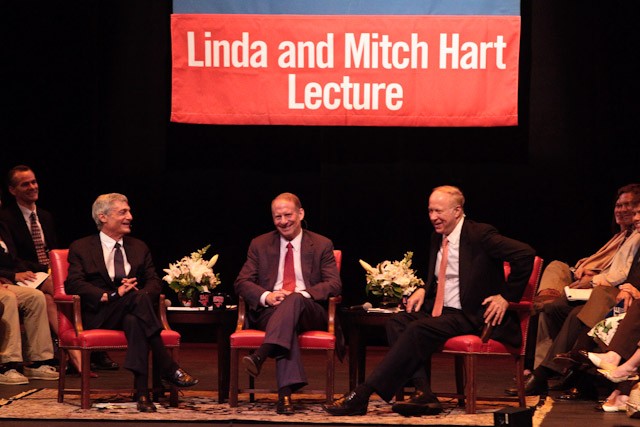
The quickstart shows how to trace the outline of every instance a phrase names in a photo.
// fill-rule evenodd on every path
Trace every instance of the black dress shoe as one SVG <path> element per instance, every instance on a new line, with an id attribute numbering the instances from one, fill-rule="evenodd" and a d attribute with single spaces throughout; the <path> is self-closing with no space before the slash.
<path id="1" fill-rule="evenodd" d="M 264 361 L 263 359 L 254 353 L 253 353 L 243 357 L 242 362 L 248 374 L 255 378 L 260 374 L 261 367 Z"/>
<path id="2" fill-rule="evenodd" d="M 93 352 L 91 355 L 91 370 L 119 370 L 119 364 L 114 361 L 110 358 L 106 352 L 101 351 L 99 352 Z"/>
<path id="3" fill-rule="evenodd" d="M 181 368 L 178 369 L 170 373 L 163 376 L 162 381 L 163 380 L 178 387 L 190 387 L 197 384 L 199 380 L 193 377 Z"/>
<path id="4" fill-rule="evenodd" d="M 525 395 L 534 395 L 547 396 L 549 390 L 547 381 L 539 378 L 533 374 L 525 381 Z M 505 390 L 505 394 L 512 396 L 518 396 L 518 391 L 517 387 L 513 387 Z"/>
<path id="5" fill-rule="evenodd" d="M 564 353 L 560 353 L 555 356 L 553 360 L 554 362 L 567 369 L 575 369 L 584 366 L 590 366 L 591 364 L 586 351 L 582 350 L 574 350 Z"/>
<path id="6" fill-rule="evenodd" d="M 149 397 L 148 394 L 144 394 L 140 396 L 139 396 L 137 400 L 137 408 L 139 412 L 156 412 L 156 407 Z"/>
<path id="7" fill-rule="evenodd" d="M 592 392 L 588 392 L 580 389 L 576 387 L 572 387 L 564 394 L 558 396 L 558 399 L 565 401 L 588 400 L 586 401 L 593 400 L 597 400 L 598 398 L 597 393 Z"/>
<path id="8" fill-rule="evenodd" d="M 276 407 L 276 413 L 284 415 L 292 415 L 295 413 L 293 404 L 290 396 L 286 395 L 288 396 L 283 396 L 279 397 Z"/>
<path id="9" fill-rule="evenodd" d="M 431 393 L 424 393 L 423 391 L 417 390 L 408 401 L 403 401 L 397 402 L 392 405 L 392 411 L 404 416 L 438 415 L 442 411 L 442 406 L 436 396 Z"/>
<path id="10" fill-rule="evenodd" d="M 549 390 L 554 391 L 562 391 L 567 390 L 574 386 L 578 375 L 577 371 L 573 369 L 569 369 L 561 378 L 560 381 L 553 385 L 549 387 Z"/>
<path id="11" fill-rule="evenodd" d="M 345 416 L 364 415 L 367 413 L 368 399 L 360 396 L 353 391 L 344 395 L 329 405 L 323 404 L 322 407 L 325 411 L 332 415 L 339 416 Z"/>

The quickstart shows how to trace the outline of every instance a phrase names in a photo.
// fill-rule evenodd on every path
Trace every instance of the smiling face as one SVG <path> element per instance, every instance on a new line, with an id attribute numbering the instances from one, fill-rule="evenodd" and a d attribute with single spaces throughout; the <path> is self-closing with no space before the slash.
<path id="1" fill-rule="evenodd" d="M 32 209 L 38 199 L 39 193 L 39 187 L 34 172 L 30 170 L 18 171 L 14 174 L 8 187 L 9 191 L 16 199 L 17 203 L 28 208 Z"/>
<path id="2" fill-rule="evenodd" d="M 115 240 L 118 240 L 131 232 L 131 227 L 132 215 L 128 203 L 116 200 L 112 203 L 112 207 L 107 214 L 102 213 L 98 215 L 99 219 L 102 224 L 101 231 Z"/>
<path id="3" fill-rule="evenodd" d="M 445 235 L 449 235 L 457 225 L 463 214 L 462 207 L 452 195 L 441 191 L 434 191 L 429 198 L 429 218 L 437 233 Z"/>
<path id="4" fill-rule="evenodd" d="M 616 201 L 614 209 L 614 215 L 615 221 L 622 229 L 626 229 L 634 223 L 634 209 L 638 202 L 634 193 L 631 192 L 621 193 Z"/>
<path id="5" fill-rule="evenodd" d="M 282 198 L 277 198 L 272 203 L 271 209 L 273 221 L 277 231 L 279 232 L 282 237 L 289 241 L 295 238 L 302 230 L 301 222 L 304 218 L 304 209 L 295 205 L 292 201 Z"/>
<path id="6" fill-rule="evenodd" d="M 633 218 L 635 229 L 639 234 L 640 232 L 640 204 L 638 205 L 636 205 Z"/>

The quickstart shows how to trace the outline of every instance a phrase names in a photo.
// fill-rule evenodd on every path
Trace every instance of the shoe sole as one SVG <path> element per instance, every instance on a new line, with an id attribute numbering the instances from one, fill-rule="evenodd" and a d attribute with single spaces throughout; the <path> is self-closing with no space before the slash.
<path id="1" fill-rule="evenodd" d="M 29 384 L 29 381 L 22 381 L 14 382 L 0 381 L 0 385 L 22 385 Z"/>
<path id="2" fill-rule="evenodd" d="M 242 363 L 244 367 L 248 374 L 255 378 L 257 378 L 260 372 L 258 368 L 250 357 L 246 356 L 242 359 Z"/>
<path id="3" fill-rule="evenodd" d="M 333 411 L 323 406 L 324 410 L 331 415 L 338 416 L 357 416 L 366 415 L 367 411 L 367 409 L 351 412 L 345 412 Z"/>
<path id="4" fill-rule="evenodd" d="M 35 376 L 27 376 L 28 379 L 33 380 L 45 380 L 56 381 L 60 378 L 58 377 L 53 377 Z"/>

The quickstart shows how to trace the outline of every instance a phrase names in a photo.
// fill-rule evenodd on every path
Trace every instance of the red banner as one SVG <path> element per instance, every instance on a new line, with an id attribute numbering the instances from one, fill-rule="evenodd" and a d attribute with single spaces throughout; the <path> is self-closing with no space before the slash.
<path id="1" fill-rule="evenodd" d="M 172 19 L 173 77 L 171 121 L 186 123 L 225 124 L 350 125 L 375 126 L 505 126 L 517 124 L 518 63 L 520 31 L 520 16 L 346 16 L 293 15 L 173 14 Z"/>

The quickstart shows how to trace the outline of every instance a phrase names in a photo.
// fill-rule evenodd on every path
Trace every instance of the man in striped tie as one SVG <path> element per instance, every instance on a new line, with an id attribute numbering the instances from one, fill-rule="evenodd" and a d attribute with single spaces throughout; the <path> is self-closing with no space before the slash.
<path id="1" fill-rule="evenodd" d="M 8 227 L 16 247 L 16 252 L 15 256 L 21 260 L 24 267 L 32 275 L 31 279 L 35 278 L 35 272 L 48 272 L 49 268 L 48 250 L 60 248 L 53 215 L 35 204 L 39 198 L 39 185 L 34 172 L 28 165 L 18 165 L 9 170 L 7 177 L 8 190 L 15 197 L 15 202 L 2 209 L 0 217 Z M 57 308 L 53 298 L 53 285 L 49 277 L 37 288 L 45 294 L 47 305 L 47 313 L 51 330 L 56 336 L 58 331 L 57 318 Z M 92 370 L 117 370 L 120 366 L 110 358 L 106 352 L 93 352 L 92 357 Z"/>

